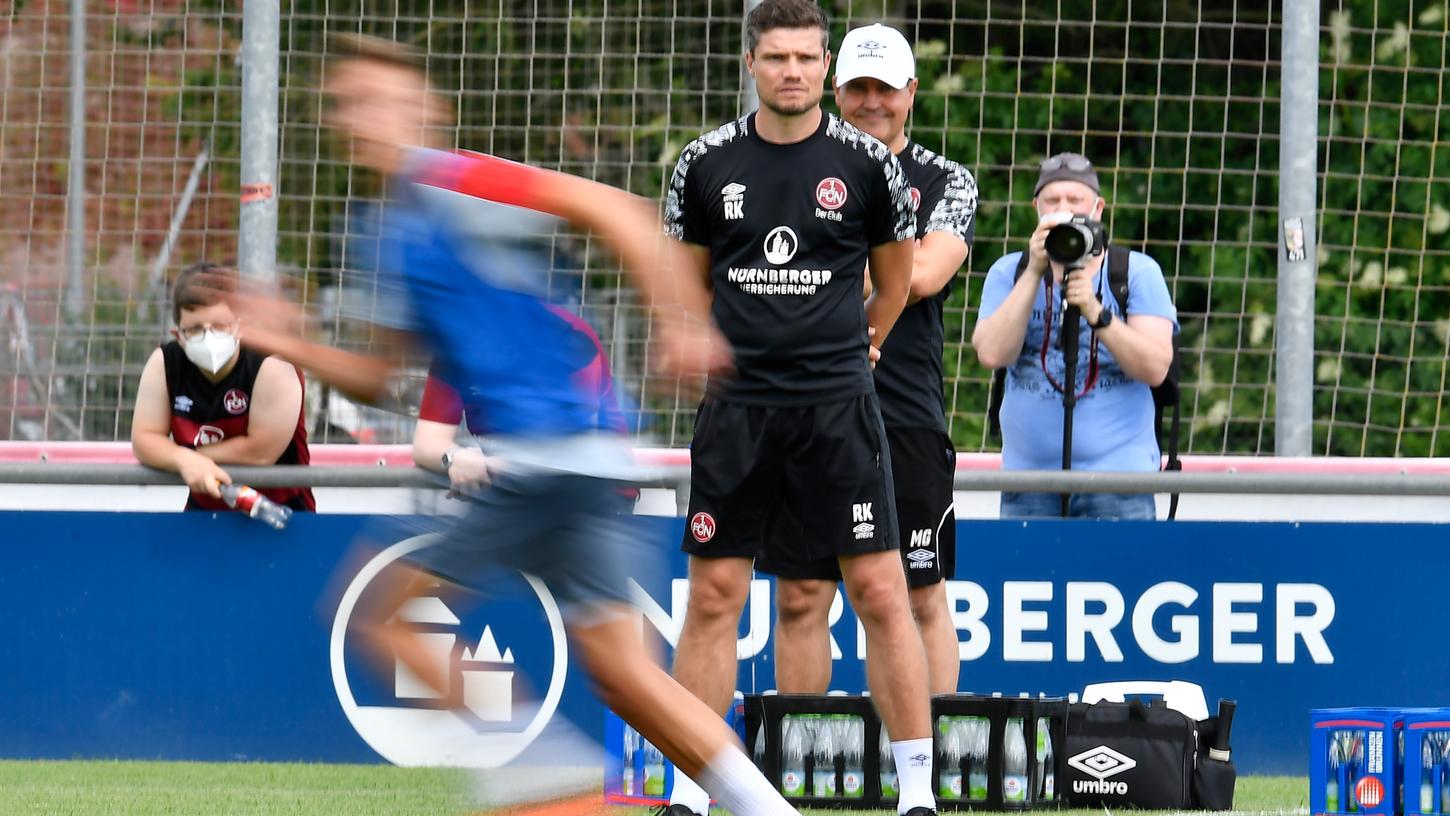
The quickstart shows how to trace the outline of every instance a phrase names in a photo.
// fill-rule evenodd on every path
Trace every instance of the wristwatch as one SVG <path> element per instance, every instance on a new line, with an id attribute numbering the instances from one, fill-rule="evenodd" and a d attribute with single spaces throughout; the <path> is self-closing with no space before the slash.
<path id="1" fill-rule="evenodd" d="M 450 469 L 458 451 L 462 450 L 465 446 L 455 446 L 444 452 L 441 457 L 441 462 L 444 473 L 447 474 Z"/>
<path id="2" fill-rule="evenodd" d="M 1100 314 L 1097 320 L 1089 327 L 1095 331 L 1099 331 L 1106 328 L 1113 322 L 1114 314 L 1105 307 L 1100 310 Z"/>

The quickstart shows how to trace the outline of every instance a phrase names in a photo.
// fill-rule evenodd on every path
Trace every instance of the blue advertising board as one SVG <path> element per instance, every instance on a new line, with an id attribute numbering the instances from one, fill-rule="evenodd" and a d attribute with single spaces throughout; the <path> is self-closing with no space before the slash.
<path id="1" fill-rule="evenodd" d="M 387 564 L 425 542 L 437 519 L 300 514 L 280 533 L 235 514 L 0 512 L 7 566 L 0 573 L 0 615 L 8 626 L 0 648 L 0 758 L 96 757 L 494 765 L 519 754 L 552 718 L 566 717 L 596 732 L 603 716 L 562 635 L 557 606 L 542 584 L 523 575 L 499 576 L 486 597 L 443 588 L 378 625 L 406 625 L 422 633 L 461 690 L 470 714 L 459 718 L 387 656 L 368 656 L 350 633 Z M 1450 620 L 1440 602 L 1450 563 L 1445 527 L 1434 525 L 1048 521 L 1036 522 L 960 521 L 958 576 L 949 586 L 962 656 L 962 691 L 1061 695 L 1101 681 L 1181 679 L 1201 684 L 1210 697 L 1239 700 L 1233 748 L 1241 773 L 1303 773 L 1306 766 L 1309 709 L 1353 705 L 1444 706 L 1450 654 L 1438 645 Z M 678 551 L 683 519 L 639 519 L 666 573 L 643 587 L 646 619 L 672 643 L 685 614 L 685 561 Z M 741 626 L 739 689 L 756 692 L 773 687 L 771 584 L 756 583 Z M 833 624 L 834 687 L 856 693 L 864 687 L 861 630 L 847 606 Z"/>

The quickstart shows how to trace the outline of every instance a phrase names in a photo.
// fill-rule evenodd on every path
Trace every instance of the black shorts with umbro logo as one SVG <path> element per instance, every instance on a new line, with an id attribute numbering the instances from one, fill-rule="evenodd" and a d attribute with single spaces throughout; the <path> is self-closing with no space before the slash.
<path id="1" fill-rule="evenodd" d="M 700 407 L 691 449 L 691 492 L 682 550 L 699 557 L 745 557 L 755 559 L 757 570 L 786 578 L 811 577 L 821 561 L 833 564 L 839 556 L 897 549 L 899 542 L 890 455 L 875 393 L 868 393 L 838 401 L 800 405 L 756 405 L 706 398 Z"/>

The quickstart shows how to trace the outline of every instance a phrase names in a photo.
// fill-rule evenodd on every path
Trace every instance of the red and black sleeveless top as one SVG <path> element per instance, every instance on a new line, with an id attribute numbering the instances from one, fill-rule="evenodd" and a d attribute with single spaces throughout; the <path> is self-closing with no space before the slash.
<path id="1" fill-rule="evenodd" d="M 265 356 L 244 347 L 231 371 L 220 381 L 213 383 L 186 356 L 179 342 L 173 339 L 162 346 L 168 396 L 171 401 L 170 434 L 177 445 L 192 449 L 247 434 L 254 383 Z M 275 463 L 287 465 L 307 465 L 310 460 L 305 423 L 305 405 L 299 412 L 291 442 Z M 317 508 L 310 488 L 263 488 L 258 491 L 275 502 L 303 511 L 313 511 Z M 229 508 L 218 499 L 193 492 L 187 501 L 186 510 L 224 510 Z M 297 370 L 298 381 L 305 386 L 302 372 Z"/>

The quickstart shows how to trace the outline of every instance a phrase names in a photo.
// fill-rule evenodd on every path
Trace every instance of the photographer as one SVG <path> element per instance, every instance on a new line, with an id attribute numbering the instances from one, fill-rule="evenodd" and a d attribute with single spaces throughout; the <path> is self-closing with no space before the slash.
<path id="1" fill-rule="evenodd" d="M 1006 369 L 1006 388 L 1001 409 L 1003 470 L 1058 470 L 1063 460 L 1064 388 L 1071 388 L 1076 398 L 1071 458 L 1074 470 L 1129 472 L 1158 471 L 1161 457 L 1154 430 L 1154 406 L 1150 388 L 1165 380 L 1172 360 L 1177 317 L 1159 265 L 1144 253 L 1127 253 L 1126 317 L 1109 287 L 1108 257 L 1099 224 L 1106 206 L 1092 162 L 1080 154 L 1062 153 L 1042 162 L 1032 201 L 1040 219 L 1023 263 L 1021 252 L 1010 253 L 993 264 L 988 273 L 972 341 L 983 366 Z M 1067 515 L 1073 517 L 1151 519 L 1156 516 L 1153 495 L 1087 493 L 1070 496 Z M 1059 494 L 1004 492 L 1001 499 L 1002 518 L 1060 516 Z M 1074 382 L 1066 383 L 1062 336 L 1066 307 L 1077 307 L 1080 317 Z M 1077 248 L 1086 253 L 1069 276 L 1065 264 L 1049 258 L 1049 243 L 1058 257 Z M 1052 229 L 1075 219 L 1077 228 L 1060 231 L 1049 240 Z"/>

